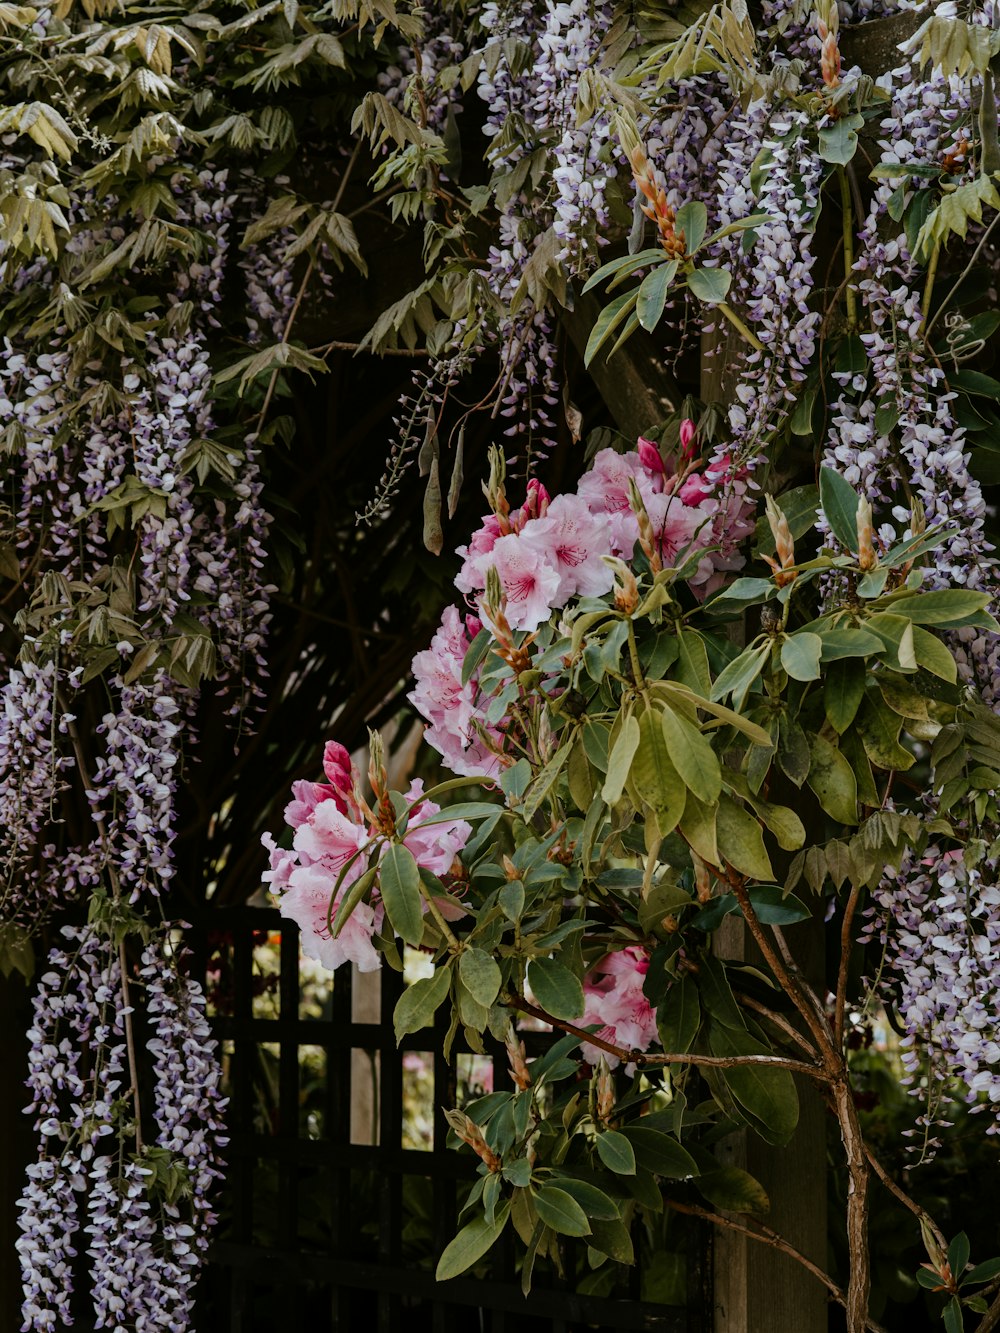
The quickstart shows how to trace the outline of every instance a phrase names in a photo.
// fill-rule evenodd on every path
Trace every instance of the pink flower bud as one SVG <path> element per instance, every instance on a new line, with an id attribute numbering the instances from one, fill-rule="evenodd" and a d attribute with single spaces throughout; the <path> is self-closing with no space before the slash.
<path id="1" fill-rule="evenodd" d="M 328 781 L 334 789 L 340 792 L 350 791 L 353 785 L 352 765 L 349 753 L 344 746 L 334 741 L 328 741 L 324 747 L 323 768 Z"/>
<path id="2" fill-rule="evenodd" d="M 522 511 L 522 519 L 529 517 L 545 517 L 550 501 L 550 497 L 544 485 L 533 477 L 528 483 L 526 499 Z"/>
<path id="3" fill-rule="evenodd" d="M 655 475 L 664 473 L 664 464 L 658 446 L 653 442 L 643 437 L 639 437 L 637 446 L 639 457 L 643 467 L 649 472 Z"/>
<path id="4" fill-rule="evenodd" d="M 470 641 L 476 637 L 483 627 L 481 619 L 473 614 L 466 614 L 465 619 L 465 623 L 466 631 Z"/>
<path id="5" fill-rule="evenodd" d="M 680 442 L 682 458 L 687 462 L 696 457 L 696 450 L 693 444 L 696 434 L 695 423 L 690 419 L 683 419 L 680 425 Z"/>

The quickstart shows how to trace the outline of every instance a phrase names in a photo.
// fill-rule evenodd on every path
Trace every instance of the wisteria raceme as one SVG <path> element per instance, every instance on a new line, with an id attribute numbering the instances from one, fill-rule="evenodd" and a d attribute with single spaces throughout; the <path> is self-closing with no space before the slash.
<path id="1" fill-rule="evenodd" d="M 986 1132 L 1000 1133 L 1000 973 L 996 964 L 1000 935 L 1000 892 L 995 865 L 967 865 L 960 851 L 944 852 L 933 845 L 921 859 L 909 858 L 898 874 L 887 874 L 873 893 L 873 912 L 867 935 L 882 944 L 898 1013 L 907 1033 L 901 1044 L 903 1062 L 912 1080 L 917 1080 L 928 1066 L 936 1079 L 949 1084 L 957 1078 L 974 1110 L 988 1106 L 995 1115 Z"/>

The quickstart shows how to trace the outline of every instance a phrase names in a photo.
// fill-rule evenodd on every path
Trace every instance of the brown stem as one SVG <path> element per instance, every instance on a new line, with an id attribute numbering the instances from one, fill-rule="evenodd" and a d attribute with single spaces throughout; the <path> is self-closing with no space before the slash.
<path id="1" fill-rule="evenodd" d="M 947 1252 L 948 1242 L 930 1214 L 908 1195 L 889 1174 L 867 1144 L 865 1149 L 867 1160 L 883 1184 L 894 1196 L 902 1204 L 929 1229 L 943 1252 Z"/>
<path id="2" fill-rule="evenodd" d="M 846 1309 L 848 1300 L 843 1291 L 831 1277 L 776 1232 L 759 1222 L 752 1227 L 744 1223 L 693 1205 L 680 1203 L 667 1199 L 665 1205 L 674 1211 L 695 1216 L 718 1226 L 740 1233 L 780 1251 L 803 1266 L 825 1286 L 834 1300 Z M 886 1333 L 886 1329 L 866 1315 L 863 1327 L 871 1333 Z"/>
<path id="3" fill-rule="evenodd" d="M 974 1333 L 993 1333 L 1000 1325 L 1000 1294 L 998 1294 L 976 1328 Z"/>
<path id="4" fill-rule="evenodd" d="M 682 1064 L 722 1068 L 751 1066 L 786 1069 L 823 1082 L 829 1081 L 827 1074 L 816 1065 L 779 1056 L 743 1056 L 721 1057 L 687 1053 L 662 1053 L 652 1054 L 615 1045 L 571 1023 L 555 1018 L 542 1009 L 514 994 L 509 994 L 503 999 L 505 1004 L 539 1019 L 607 1053 L 615 1055 L 624 1064 L 634 1064 L 638 1068 L 651 1068 L 663 1065 Z"/>
<path id="5" fill-rule="evenodd" d="M 841 930 L 841 952 L 836 991 L 834 1027 L 834 1042 L 839 1052 L 843 1050 L 847 984 L 851 947 L 853 943 L 853 920 L 861 890 L 860 885 L 854 885 L 851 890 L 845 909 Z"/>
<path id="6" fill-rule="evenodd" d="M 135 1121 L 135 1135 L 136 1151 L 141 1154 L 143 1150 L 138 1065 L 136 1055 L 127 970 L 127 960 L 124 941 L 119 944 L 119 964 L 120 968 L 127 1055 L 132 1084 L 133 1106 Z"/>
<path id="7" fill-rule="evenodd" d="M 870 1179 L 868 1160 L 850 1082 L 845 1068 L 842 1076 L 834 1082 L 833 1097 L 847 1160 L 848 1188 L 846 1222 L 850 1268 L 846 1305 L 848 1333 L 862 1333 L 867 1326 L 870 1285 L 870 1258 L 868 1240 L 868 1198 Z"/>
<path id="8" fill-rule="evenodd" d="M 831 1053 L 830 1035 L 824 1023 L 820 1021 L 808 999 L 799 980 L 791 974 L 785 963 L 776 951 L 756 915 L 741 876 L 731 875 L 729 882 L 740 905 L 743 915 L 760 950 L 782 988 L 795 1005 L 812 1033 L 819 1051 L 826 1057 Z"/>
<path id="9" fill-rule="evenodd" d="M 776 1027 L 799 1046 L 813 1059 L 819 1059 L 814 1047 L 803 1034 L 798 1031 L 791 1022 L 753 997 L 734 990 L 734 997 L 741 1006 L 751 1010 Z"/>

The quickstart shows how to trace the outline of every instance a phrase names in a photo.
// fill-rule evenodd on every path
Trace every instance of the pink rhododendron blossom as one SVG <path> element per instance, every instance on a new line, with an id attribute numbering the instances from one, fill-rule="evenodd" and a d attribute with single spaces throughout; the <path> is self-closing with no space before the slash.
<path id="1" fill-rule="evenodd" d="M 511 534 L 500 539 L 493 548 L 492 556 L 506 599 L 505 615 L 511 628 L 532 631 L 548 618 L 556 597 L 560 582 L 560 575 L 541 552 L 517 535 Z"/>
<path id="2" fill-rule="evenodd" d="M 649 952 L 641 947 L 633 946 L 607 956 L 584 980 L 585 1009 L 581 1022 L 582 1026 L 600 1025 L 596 1035 L 607 1042 L 627 1050 L 645 1051 L 658 1040 L 655 1011 L 642 991 L 649 964 Z M 585 1058 L 594 1065 L 603 1055 L 612 1069 L 620 1062 L 619 1058 L 583 1041 L 581 1047 Z"/>
<path id="3" fill-rule="evenodd" d="M 457 548 L 457 554 L 463 558 L 463 564 L 455 580 L 455 584 L 462 593 L 471 594 L 485 589 L 486 571 L 492 560 L 492 551 L 497 541 L 503 535 L 499 519 L 491 513 L 483 518 L 482 526 L 472 537 L 468 545 Z"/>
<path id="4" fill-rule="evenodd" d="M 279 891 L 287 886 L 292 871 L 299 862 L 295 852 L 278 847 L 270 833 L 266 832 L 262 836 L 262 843 L 269 854 L 269 869 L 262 874 L 262 881 L 271 885 L 271 892 Z"/>
<path id="5" fill-rule="evenodd" d="M 334 741 L 328 741 L 324 748 L 323 764 L 324 772 L 330 785 L 333 789 L 333 797 L 342 811 L 346 812 L 348 805 L 355 805 L 353 793 L 356 782 L 356 775 L 350 755 L 344 746 Z"/>
<path id="6" fill-rule="evenodd" d="M 335 798 L 335 791 L 327 784 L 301 780 L 293 782 L 292 787 L 293 800 L 284 808 L 284 821 L 292 827 L 297 827 L 308 820 L 320 802 Z"/>
<path id="7" fill-rule="evenodd" d="M 713 488 L 700 473 L 693 473 L 684 481 L 678 490 L 677 495 L 685 505 L 696 506 L 713 494 Z"/>
<path id="8" fill-rule="evenodd" d="M 316 809 L 307 821 L 297 828 L 293 840 L 293 846 L 303 864 L 308 865 L 318 863 L 337 874 L 370 838 L 363 824 L 357 823 L 339 810 L 334 801 L 323 801 Z M 361 873 L 364 867 L 363 859 L 359 857 L 347 872 L 344 883 L 349 883 Z"/>
<path id="9" fill-rule="evenodd" d="M 292 872 L 290 884 L 281 895 L 279 908 L 282 915 L 295 921 L 300 929 L 303 952 L 332 971 L 346 962 L 353 962 L 361 972 L 379 970 L 382 958 L 372 943 L 372 936 L 382 923 L 383 911 L 381 905 L 357 904 L 336 939 L 332 937 L 328 923 L 335 914 L 347 884 L 340 889 L 331 911 L 331 897 L 334 881 L 324 867 L 317 865 L 301 865 Z"/>
<path id="10" fill-rule="evenodd" d="M 410 850 L 418 864 L 439 877 L 449 873 L 456 858 L 470 837 L 472 829 L 468 822 L 461 820 L 443 822 L 424 827 L 422 822 L 441 812 L 441 807 L 433 801 L 424 801 L 412 815 L 403 844 Z M 411 804 L 423 796 L 423 781 L 416 779 L 404 797 Z"/>
<path id="11" fill-rule="evenodd" d="M 585 501 L 577 496 L 563 494 L 550 503 L 546 517 L 535 520 L 523 529 L 520 540 L 536 550 L 548 566 L 557 571 L 558 583 L 552 605 L 560 608 L 573 596 L 601 596 L 613 587 L 613 573 L 601 557 L 611 554 L 611 535 L 610 522 L 606 516 L 592 514 Z"/>
<path id="12" fill-rule="evenodd" d="M 463 619 L 458 607 L 451 606 L 445 610 L 442 621 L 427 650 L 417 654 L 412 665 L 416 688 L 408 694 L 409 700 L 428 723 L 425 739 L 439 752 L 449 769 L 457 775 L 492 774 L 499 772 L 500 762 L 485 744 L 477 725 L 484 725 L 482 712 L 477 708 L 478 672 L 463 686 L 462 669 L 465 656 L 473 637 L 481 627 L 480 619 L 470 616 Z M 501 733 L 496 727 L 485 727 L 487 734 L 497 741 Z"/>

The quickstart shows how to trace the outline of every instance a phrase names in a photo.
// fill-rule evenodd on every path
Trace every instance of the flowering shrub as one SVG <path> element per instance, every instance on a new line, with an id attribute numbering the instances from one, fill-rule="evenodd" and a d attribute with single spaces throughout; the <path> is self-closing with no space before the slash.
<path id="1" fill-rule="evenodd" d="M 457 775 L 428 795 L 476 783 L 503 798 L 432 807 L 421 792 L 389 794 L 376 745 L 370 777 L 379 815 L 366 807 L 341 746 L 326 746 L 327 785 L 300 785 L 286 813 L 294 850 L 272 849 L 271 881 L 287 914 L 299 912 L 297 877 L 310 870 L 307 939 L 336 966 L 364 939 L 363 967 L 406 944 L 426 950 L 435 968 L 407 987 L 393 1014 L 398 1037 L 427 1027 L 444 1004 L 475 1050 L 487 1032 L 507 1042 L 514 1090 L 447 1114 L 455 1136 L 481 1158 L 480 1177 L 465 1206 L 472 1217 L 439 1260 L 441 1280 L 474 1264 L 510 1221 L 532 1256 L 557 1251 L 558 1235 L 585 1236 L 598 1253 L 629 1262 L 628 1217 L 647 1202 L 656 1178 L 691 1181 L 709 1204 L 751 1212 L 761 1208 L 760 1184 L 733 1167 L 722 1171 L 705 1150 L 705 1124 L 743 1124 L 774 1143 L 788 1142 L 799 1117 L 793 1071 L 815 1079 L 837 1113 L 851 1180 L 847 1230 L 864 1235 L 870 1163 L 850 1085 L 844 1023 L 860 893 L 871 887 L 876 918 L 891 911 L 882 869 L 908 883 L 912 858 L 938 862 L 933 836 L 964 841 L 961 827 L 893 807 L 891 781 L 914 764 L 913 744 L 979 720 L 983 746 L 1000 747 L 1000 725 L 958 689 L 958 666 L 942 635 L 973 625 L 996 634 L 985 592 L 938 586 L 931 561 L 952 530 L 925 527 L 916 508 L 903 534 L 876 538 L 870 506 L 830 467 L 821 471 L 818 551 L 799 556 L 785 513 L 768 497 L 771 576 L 740 577 L 708 591 L 716 558 L 734 559 L 716 535 L 719 515 L 745 522 L 748 483 L 730 467 L 698 471 L 692 423 L 682 423 L 681 456 L 664 455 L 647 439 L 635 453 L 599 453 L 574 495 L 552 499 L 533 481 L 523 508 L 511 511 L 498 453 L 487 490 L 493 510 L 466 549 L 456 582 L 472 606 L 469 627 L 452 607 L 436 637 L 443 656 L 418 655 L 414 702 L 428 711 L 428 736 Z M 993 1081 L 974 1070 L 995 1064 L 986 969 L 970 968 L 965 946 L 938 938 L 946 918 L 963 930 L 964 911 L 924 918 L 919 898 L 908 909 L 968 982 L 967 1024 L 983 1038 L 975 1048 L 954 1031 L 962 991 L 953 981 L 951 1077 L 965 1078 L 971 1099 L 992 1102 Z M 841 922 L 841 955 L 830 1008 L 797 969 L 781 928 L 816 910 L 793 891 L 803 874 Z M 739 962 L 720 957 L 712 936 L 730 912 L 740 912 L 802 1029 L 790 1026 Z M 933 968 L 906 967 L 903 1019 L 931 1040 L 945 1018 L 925 1003 Z M 525 1013 L 567 1033 L 549 1055 L 528 1065 L 514 1025 Z M 838 1300 L 868 1317 L 864 1256 L 853 1251 L 848 1291 L 825 1279 Z M 740 651 L 723 630 L 752 606 L 761 631 Z M 687 1125 L 683 1113 L 702 1078 L 716 1106 Z M 985 961 L 991 941 L 987 893 L 971 912 Z M 615 1087 L 611 1070 L 620 1065 L 635 1079 L 628 1094 Z M 559 1083 L 589 1073 L 590 1097 Z M 469 751 L 490 756 L 486 772 L 470 774 Z"/>

